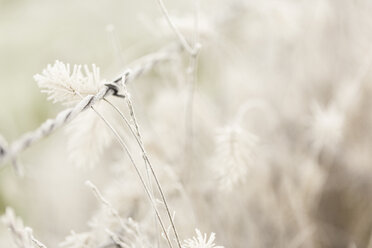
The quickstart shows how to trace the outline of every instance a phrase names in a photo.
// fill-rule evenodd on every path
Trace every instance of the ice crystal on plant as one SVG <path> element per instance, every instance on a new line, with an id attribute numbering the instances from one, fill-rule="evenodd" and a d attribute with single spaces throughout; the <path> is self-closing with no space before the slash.
<path id="1" fill-rule="evenodd" d="M 184 248 L 225 248 L 222 246 L 216 246 L 214 243 L 215 237 L 215 233 L 211 233 L 211 234 L 208 239 L 208 237 L 206 233 L 202 234 L 198 229 L 194 230 L 196 231 L 197 236 L 190 239 L 185 240 L 183 245 L 181 246 Z"/>
<path id="2" fill-rule="evenodd" d="M 97 93 L 105 81 L 100 79 L 100 68 L 92 64 L 92 69 L 91 71 L 87 65 L 74 65 L 71 71 L 70 64 L 66 64 L 57 60 L 53 65 L 48 65 L 46 69 L 43 70 L 42 74 L 35 75 L 34 78 L 43 92 L 48 94 L 48 100 L 52 100 L 54 103 L 59 102 L 66 104 L 72 104 L 78 102 L 84 96 Z"/>

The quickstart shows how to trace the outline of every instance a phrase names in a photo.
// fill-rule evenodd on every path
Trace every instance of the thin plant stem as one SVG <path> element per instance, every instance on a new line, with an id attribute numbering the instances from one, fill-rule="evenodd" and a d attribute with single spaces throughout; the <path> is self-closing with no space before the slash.
<path id="1" fill-rule="evenodd" d="M 141 141 L 135 132 L 135 131 L 129 121 L 121 111 L 111 102 L 105 98 L 103 98 L 103 100 L 113 107 L 119 114 L 123 119 L 137 142 L 143 153 L 145 152 Z M 151 180 L 149 172 L 149 166 L 146 159 L 142 156 L 144 160 L 146 167 L 146 174 L 150 190 L 152 194 L 153 196 L 154 194 L 154 190 L 152 186 Z M 158 247 L 159 245 L 159 240 L 157 240 L 158 242 Z M 157 224 L 156 227 L 157 229 Z M 139 133 L 138 131 L 137 133 Z"/>
<path id="2" fill-rule="evenodd" d="M 190 54 L 190 60 L 189 65 L 187 70 L 188 92 L 186 102 L 186 107 L 185 126 L 186 130 L 185 143 L 185 155 L 184 153 L 186 163 L 192 164 L 194 129 L 193 131 L 194 119 L 194 98 L 197 82 L 197 73 L 198 59 L 199 53 L 201 46 L 199 42 L 199 20 L 200 4 L 198 0 L 194 0 L 194 22 L 193 45 L 193 50 L 194 52 Z"/>
<path id="3" fill-rule="evenodd" d="M 129 121 L 119 108 L 110 101 L 107 98 L 102 99 L 112 106 L 123 119 L 130 130 L 131 132 L 141 149 L 145 147 L 143 147 L 141 146 L 141 142 L 137 136 L 136 135 L 135 131 Z M 180 190 L 182 194 L 183 194 L 186 201 L 187 201 L 191 208 L 192 208 L 192 204 L 190 202 L 188 196 L 187 198 L 187 194 L 182 185 L 180 185 Z M 195 220 L 195 214 L 193 211 L 193 217 Z M 148 166 L 147 162 L 145 160 L 146 165 Z"/>
<path id="4" fill-rule="evenodd" d="M 111 203 L 106 200 L 98 189 L 92 182 L 88 181 L 85 182 L 85 183 L 93 192 L 97 199 L 102 205 L 108 209 L 110 214 L 119 221 L 120 224 L 123 229 L 125 229 L 125 225 L 117 210 L 111 205 Z"/>
<path id="5" fill-rule="evenodd" d="M 157 187 L 160 194 L 166 210 L 169 219 L 174 233 L 175 235 L 178 246 L 181 248 L 181 243 L 179 239 L 179 236 L 177 231 L 168 206 L 167 201 L 162 188 L 159 181 L 152 164 L 149 159 L 142 141 L 142 137 L 139 130 L 139 126 L 136 118 L 133 105 L 129 97 L 128 96 L 124 99 L 126 99 L 127 104 L 130 111 L 130 115 L 134 123 L 135 129 L 134 131 L 126 117 L 124 116 L 118 108 L 109 102 L 105 99 L 108 103 L 116 109 L 125 122 L 129 127 L 132 133 L 135 137 L 137 142 L 138 143 L 143 154 L 143 158 L 148 166 L 149 169 L 154 178 Z M 124 83 L 123 86 L 125 87 Z"/>
<path id="6" fill-rule="evenodd" d="M 186 39 L 183 35 L 179 30 L 171 19 L 169 13 L 162 0 L 157 0 L 158 3 L 160 7 L 167 22 L 173 31 L 174 31 L 178 38 L 181 44 L 188 53 L 193 54 L 195 53 L 194 49 L 190 46 Z"/>
<path id="7" fill-rule="evenodd" d="M 93 111 L 103 120 L 107 127 L 111 130 L 122 147 L 126 152 L 132 164 L 135 169 L 138 176 L 153 207 L 160 225 L 163 231 L 169 246 L 171 248 L 173 247 L 163 222 L 158 211 L 156 207 L 156 205 L 146 184 L 140 172 L 138 167 L 135 162 L 125 142 L 124 142 L 119 134 L 107 120 L 92 106 Z"/>
<path id="8" fill-rule="evenodd" d="M 124 61 L 122 53 L 122 49 L 117 36 L 115 32 L 115 28 L 113 25 L 109 25 L 107 28 L 107 32 L 109 33 L 110 39 L 111 40 L 114 52 L 118 55 L 120 65 L 123 66 L 124 66 Z M 150 190 L 150 191 L 154 196 L 154 191 L 152 186 L 150 177 L 149 173 L 149 169 L 147 167 L 147 163 L 146 165 L 146 176 Z M 156 214 L 154 217 L 154 225 L 156 232 L 157 234 L 158 232 L 158 227 L 156 218 Z M 159 247 L 159 236 L 157 236 L 157 241 Z M 107 102 L 108 101 L 104 98 L 105 101 Z"/>
<path id="9" fill-rule="evenodd" d="M 152 174 L 155 180 L 155 182 L 159 191 L 167 213 L 173 230 L 175 235 L 178 246 L 181 248 L 181 244 L 179 238 L 178 232 L 177 231 L 171 214 L 169 208 L 166 198 L 161 186 L 160 182 L 159 182 L 153 167 L 148 157 L 143 144 L 141 135 L 139 130 L 139 126 L 136 118 L 133 105 L 129 97 L 126 97 L 125 99 L 127 103 L 128 107 L 130 111 L 130 114 L 135 125 L 138 136 L 139 139 L 141 144 L 141 148 L 143 152 L 144 159 L 146 160 L 148 164 Z"/>

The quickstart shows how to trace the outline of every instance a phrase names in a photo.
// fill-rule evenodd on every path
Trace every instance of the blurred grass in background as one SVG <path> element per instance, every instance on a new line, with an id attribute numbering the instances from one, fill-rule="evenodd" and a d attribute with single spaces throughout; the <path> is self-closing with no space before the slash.
<path id="1" fill-rule="evenodd" d="M 369 1 L 323 0 L 244 1 L 245 8 L 236 7 L 233 11 L 225 6 L 232 1 L 206 1 L 203 14 L 218 20 L 208 26 L 200 60 L 199 88 L 211 103 L 202 117 L 211 115 L 212 124 L 206 128 L 211 132 L 230 123 L 242 105 L 252 99 L 260 99 L 272 107 L 269 118 L 255 124 L 255 115 L 246 115 L 245 127 L 258 134 L 267 147 L 262 149 L 270 159 L 264 165 L 269 172 L 269 178 L 247 178 L 249 183 L 230 194 L 231 203 L 221 194 L 209 194 L 206 200 L 198 184 L 190 186 L 201 199 L 194 199 L 202 217 L 201 225 L 213 228 L 219 238 L 236 246 L 245 247 L 246 240 L 267 247 L 286 247 L 288 240 L 302 238 L 302 230 L 295 223 L 292 209 L 286 207 L 292 199 L 304 205 L 298 211 L 311 221 L 319 247 L 344 247 L 354 244 L 368 244 L 372 225 L 369 209 L 372 205 L 370 153 L 372 118 L 370 114 L 371 78 L 370 69 L 360 78 L 359 71 L 371 57 L 372 37 L 372 6 Z M 97 64 L 104 78 L 110 79 L 124 68 L 125 64 L 174 40 L 174 35 L 169 36 L 169 29 L 163 30 L 158 22 L 163 17 L 155 0 L 124 1 L 120 0 L 82 1 L 33 0 L 19 1 L 0 1 L 0 133 L 8 140 L 14 140 L 25 132 L 35 128 L 48 118 L 54 117 L 62 107 L 52 105 L 39 90 L 32 77 L 57 59 L 72 64 Z M 56 244 L 72 229 L 82 230 L 96 203 L 83 183 L 87 178 L 99 184 L 107 179 L 104 165 L 90 172 L 78 170 L 66 161 L 66 144 L 63 133 L 59 131 L 21 154 L 28 174 L 25 179 L 16 178 L 10 166 L 0 172 L 0 210 L 10 204 L 38 233 L 41 240 Z M 358 99 L 351 99 L 359 104 L 352 116 L 342 113 L 348 122 L 343 141 L 339 146 L 330 170 L 322 152 L 318 157 L 311 154 L 311 138 L 308 131 L 314 120 L 313 103 L 327 107 L 338 98 L 341 90 L 360 81 L 363 86 Z M 149 118 L 165 130 L 180 130 L 177 106 L 183 106 L 174 88 L 161 87 L 157 84 L 142 85 L 143 95 L 152 97 L 159 106 Z M 190 13 L 190 1 L 169 1 L 165 1 L 174 16 L 181 18 Z M 209 180 L 206 188 L 215 182 L 209 173 L 209 159 L 201 159 L 196 166 L 197 173 L 188 167 L 184 170 L 202 177 L 198 170 L 202 165 Z M 316 197 L 319 204 L 312 208 L 306 190 L 311 190 L 326 177 Z M 107 29 L 111 23 L 115 29 L 115 36 L 122 48 L 120 60 Z M 207 158 L 213 149 L 213 137 L 208 137 L 202 145 L 207 144 L 201 154 Z M 178 140 L 161 139 L 165 147 L 180 148 Z M 291 191 L 287 192 L 283 182 L 289 182 Z M 315 170 L 314 175 L 307 173 L 306 168 Z M 254 172 L 260 165 L 249 168 Z"/>

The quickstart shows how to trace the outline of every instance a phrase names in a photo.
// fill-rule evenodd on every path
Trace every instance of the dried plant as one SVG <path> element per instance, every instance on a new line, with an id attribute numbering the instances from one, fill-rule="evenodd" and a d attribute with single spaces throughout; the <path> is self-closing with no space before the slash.
<path id="1" fill-rule="evenodd" d="M 10 237 L 15 248 L 44 248 L 49 247 L 76 248 L 226 248 L 267 247 L 292 248 L 371 247 L 372 208 L 370 155 L 372 118 L 370 112 L 372 89 L 370 85 L 372 58 L 371 4 L 368 0 L 346 1 L 317 0 L 309 2 L 303 1 L 200 0 L 176 2 L 161 0 L 152 1 L 157 10 L 138 2 L 92 2 L 88 5 L 67 0 L 54 12 L 49 4 L 33 13 L 20 2 L 14 3 L 14 8 L 2 8 L 2 4 L 12 6 L 6 1 L 0 2 L 0 25 L 8 17 L 4 9 L 23 18 L 16 10 L 47 20 L 48 32 L 35 32 L 35 36 L 48 33 L 45 43 L 50 45 L 47 55 L 40 54 L 40 61 L 49 61 L 53 55 L 78 64 L 74 65 L 57 60 L 34 76 L 35 83 L 50 101 L 61 105 L 51 110 L 37 100 L 37 107 L 25 106 L 26 100 L 38 99 L 38 95 L 24 86 L 16 89 L 16 97 L 11 98 L 12 84 L 0 84 L 0 102 L 3 106 L 0 116 L 22 110 L 14 119 L 7 117 L 0 121 L 0 179 L 0 207 L 6 211 L 1 219 L 11 234 L 0 232 L 0 247 L 10 247 Z M 4 44 L 18 45 L 17 40 L 7 40 L 23 30 L 18 26 L 2 36 L 4 24 L 0 26 L 0 55 Z M 1 71 L 0 80 L 15 82 L 14 72 L 28 71 L 19 63 L 12 72 Z M 39 241 L 7 205 L 13 206 L 44 242 Z M 16 61 L 13 56 L 0 56 L 1 69 Z M 107 37 L 114 54 L 113 58 L 101 43 Z M 6 169 L 11 164 L 22 177 L 18 179 Z M 10 142 L 20 130 L 36 128 Z M 70 28 L 66 29 L 53 16 L 66 10 L 59 20 Z M 39 122 L 54 111 L 59 111 L 54 118 Z M 34 54 L 21 56 L 36 60 Z M 79 35 L 79 43 L 73 38 L 74 32 Z M 83 186 L 85 182 L 96 198 Z M 33 75 L 38 69 L 30 65 Z"/>

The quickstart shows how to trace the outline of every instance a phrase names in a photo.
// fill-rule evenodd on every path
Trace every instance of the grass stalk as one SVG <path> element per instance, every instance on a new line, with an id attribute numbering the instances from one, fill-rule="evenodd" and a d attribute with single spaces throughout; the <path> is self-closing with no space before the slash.
<path id="1" fill-rule="evenodd" d="M 142 137 L 139 130 L 139 126 L 135 114 L 133 105 L 129 97 L 128 96 L 124 99 L 126 99 L 127 104 L 130 111 L 130 114 L 134 124 L 135 128 L 134 130 L 132 126 L 131 126 L 128 120 L 122 112 L 113 104 L 106 99 L 103 99 L 107 102 L 116 110 L 125 122 L 129 128 L 131 132 L 135 138 L 142 152 L 143 158 L 149 169 L 154 178 L 155 183 L 160 194 L 163 202 L 170 222 L 179 248 L 181 248 L 181 244 L 178 233 L 175 226 L 172 216 L 170 212 L 168 204 L 162 188 L 159 181 L 152 164 L 149 159 L 146 151 L 142 141 Z"/>
<path id="2" fill-rule="evenodd" d="M 158 211 L 156 207 L 156 203 L 155 203 L 153 198 L 140 172 L 138 167 L 135 162 L 126 144 L 123 140 L 119 134 L 109 122 L 92 106 L 93 111 L 99 116 L 99 118 L 103 120 L 105 124 L 112 132 L 115 136 L 117 140 L 126 152 L 139 178 L 152 205 L 155 211 L 158 220 L 170 248 L 173 248 L 172 244 L 170 240 L 167 232 L 163 222 Z"/>

